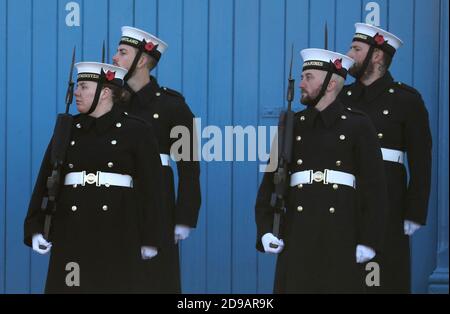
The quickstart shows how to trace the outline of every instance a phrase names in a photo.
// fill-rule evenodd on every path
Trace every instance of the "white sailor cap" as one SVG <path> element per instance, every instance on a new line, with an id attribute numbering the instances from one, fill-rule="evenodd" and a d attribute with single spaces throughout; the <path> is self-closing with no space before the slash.
<path id="1" fill-rule="evenodd" d="M 133 27 L 127 26 L 122 26 L 122 35 L 121 39 L 120 44 L 125 44 L 137 48 L 153 57 L 158 61 L 163 53 L 164 53 L 168 46 L 166 43 L 155 36 L 142 30 Z"/>
<path id="2" fill-rule="evenodd" d="M 126 69 L 116 66 L 108 64 L 95 62 L 80 62 L 75 64 L 78 73 L 77 77 L 77 81 L 90 81 L 106 83 L 112 84 L 117 86 L 122 87 L 124 83 L 124 77 L 128 71 Z"/>
<path id="3" fill-rule="evenodd" d="M 369 24 L 361 23 L 355 23 L 355 33 L 353 41 L 360 41 L 381 49 L 390 55 L 393 56 L 398 48 L 400 48 L 403 44 L 402 40 L 396 36 L 382 29 Z"/>
<path id="4" fill-rule="evenodd" d="M 341 76 L 345 79 L 349 68 L 354 64 L 354 60 L 347 56 L 342 54 L 327 50 L 312 48 L 301 50 L 301 55 L 304 62 L 302 71 L 313 69 L 325 71 L 330 71 L 337 74 Z"/>

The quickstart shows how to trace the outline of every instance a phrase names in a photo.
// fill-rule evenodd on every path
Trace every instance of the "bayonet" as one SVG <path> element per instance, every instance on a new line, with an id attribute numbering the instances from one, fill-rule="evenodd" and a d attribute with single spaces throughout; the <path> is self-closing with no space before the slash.
<path id="1" fill-rule="evenodd" d="M 73 75 L 73 71 L 75 62 L 75 58 L 76 48 L 74 45 L 73 51 L 71 64 L 69 78 L 68 82 L 68 86 L 66 94 L 66 102 L 65 100 L 66 105 L 66 109 L 65 113 L 68 113 L 69 111 L 70 104 L 71 104 L 73 100 L 74 86 Z"/>
<path id="2" fill-rule="evenodd" d="M 103 40 L 102 52 L 102 56 L 101 61 L 103 63 L 105 63 L 105 40 Z"/>

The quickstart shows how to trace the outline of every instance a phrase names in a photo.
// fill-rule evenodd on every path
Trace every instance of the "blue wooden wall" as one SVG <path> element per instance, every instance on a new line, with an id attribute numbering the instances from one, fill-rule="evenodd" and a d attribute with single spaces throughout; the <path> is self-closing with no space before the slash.
<path id="1" fill-rule="evenodd" d="M 202 119 L 202 125 L 216 125 L 223 131 L 226 125 L 277 125 L 277 113 L 284 103 L 291 42 L 295 45 L 294 73 L 298 87 L 301 62 L 298 51 L 309 46 L 323 48 L 323 26 L 327 21 L 329 32 L 329 48 L 343 53 L 347 52 L 354 30 L 354 22 L 369 21 L 374 16 L 373 3 L 379 5 L 379 24 L 404 40 L 406 45 L 397 52 L 391 71 L 397 79 L 415 86 L 422 93 L 429 112 L 434 142 L 433 151 L 433 181 L 429 210 L 428 225 L 413 236 L 413 292 L 441 291 L 448 286 L 448 175 L 448 162 L 448 0 L 189 0 L 0 0 L 0 293 L 41 293 L 45 279 L 48 258 L 34 254 L 22 244 L 23 223 L 30 195 L 44 151 L 52 131 L 56 114 L 64 110 L 64 99 L 72 46 L 77 46 L 77 61 L 100 61 L 102 40 L 106 40 L 108 49 L 107 57 L 110 61 L 120 37 L 120 26 L 133 25 L 155 34 L 170 44 L 155 73 L 161 83 L 182 92 L 196 115 Z M 258 184 L 262 178 L 258 162 L 202 161 L 202 183 L 203 201 L 198 227 L 189 239 L 182 244 L 182 274 L 184 291 L 191 293 L 271 293 L 275 260 L 273 256 L 258 254 L 255 249 L 255 229 L 253 209 Z M 74 2 L 80 9 L 79 27 L 66 22 Z M 298 102 L 299 92 L 296 88 L 295 109 L 302 109 Z"/>

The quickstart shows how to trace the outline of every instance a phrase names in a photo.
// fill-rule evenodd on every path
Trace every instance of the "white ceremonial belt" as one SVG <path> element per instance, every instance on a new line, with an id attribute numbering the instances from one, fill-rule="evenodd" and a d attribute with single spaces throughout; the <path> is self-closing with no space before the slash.
<path id="1" fill-rule="evenodd" d="M 160 157 L 162 166 L 170 166 L 170 156 L 167 154 L 160 154 Z"/>
<path id="2" fill-rule="evenodd" d="M 133 188 L 133 178 L 128 175 L 98 171 L 95 173 L 90 173 L 86 174 L 86 170 L 81 172 L 70 172 L 65 176 L 64 185 L 79 185 L 84 186 L 87 184 L 94 184 L 98 187 L 103 185 L 108 186 L 116 186 Z"/>
<path id="3" fill-rule="evenodd" d="M 397 150 L 389 149 L 385 148 L 381 148 L 383 159 L 385 161 L 396 162 L 402 164 L 406 163 L 405 162 L 405 152 Z"/>
<path id="4" fill-rule="evenodd" d="M 297 172 L 292 174 L 290 180 L 290 187 L 295 186 L 301 184 L 310 184 L 323 182 L 323 184 L 336 184 L 345 185 L 356 189 L 356 181 L 355 176 L 349 173 L 344 172 L 325 169 L 324 171 L 320 171 L 308 170 Z"/>

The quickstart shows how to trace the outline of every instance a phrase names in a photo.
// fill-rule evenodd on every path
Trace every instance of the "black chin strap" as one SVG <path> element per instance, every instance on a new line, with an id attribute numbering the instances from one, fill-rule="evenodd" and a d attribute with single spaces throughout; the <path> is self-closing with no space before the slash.
<path id="1" fill-rule="evenodd" d="M 375 47 L 372 45 L 371 44 L 365 59 L 359 71 L 358 72 L 354 74 L 354 76 L 356 79 L 360 79 L 364 74 L 367 69 L 368 66 L 373 54 Z"/>
<path id="2" fill-rule="evenodd" d="M 97 107 L 101 91 L 103 87 L 103 84 L 105 80 L 105 74 L 102 70 L 97 86 L 94 98 L 91 106 L 89 110 L 86 114 L 87 115 L 88 115 L 94 112 Z"/>
<path id="3" fill-rule="evenodd" d="M 138 48 L 138 51 L 136 55 L 130 68 L 124 78 L 124 80 L 125 82 L 129 80 L 133 74 L 136 68 L 138 62 L 142 54 L 142 49 L 140 48 Z"/>
<path id="4" fill-rule="evenodd" d="M 322 85 L 322 87 L 319 93 L 308 105 L 312 107 L 315 107 L 323 96 L 324 96 L 329 83 L 333 74 L 331 67 L 327 72 L 327 74 Z"/>

